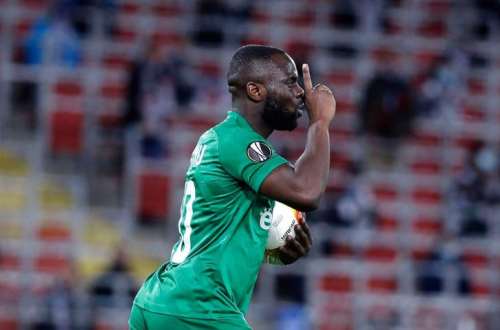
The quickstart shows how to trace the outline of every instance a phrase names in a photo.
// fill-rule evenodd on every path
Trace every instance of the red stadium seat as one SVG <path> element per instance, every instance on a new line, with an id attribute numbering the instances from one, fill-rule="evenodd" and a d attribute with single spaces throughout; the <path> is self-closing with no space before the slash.
<path id="1" fill-rule="evenodd" d="M 487 116 L 486 112 L 482 109 L 478 107 L 466 107 L 462 109 L 463 113 L 463 121 L 466 122 L 485 122 L 487 117 Z"/>
<path id="2" fill-rule="evenodd" d="M 157 45 L 173 47 L 177 47 L 182 46 L 185 42 L 185 37 L 181 34 L 175 31 L 170 31 L 158 30 L 153 33 L 152 37 L 152 41 Z"/>
<path id="3" fill-rule="evenodd" d="M 376 199 L 380 201 L 392 201 L 398 198 L 398 192 L 396 187 L 394 187 L 387 183 L 378 183 L 373 186 L 373 192 L 375 196 Z"/>
<path id="4" fill-rule="evenodd" d="M 437 235 L 442 232 L 443 225 L 442 221 L 439 219 L 433 218 L 429 218 L 419 217 L 421 218 L 414 219 L 412 223 L 412 229 L 417 233 L 428 235 Z"/>
<path id="5" fill-rule="evenodd" d="M 128 43 L 132 43 L 136 41 L 137 39 L 137 29 L 124 27 L 122 26 L 117 26 L 114 31 L 113 33 L 114 35 L 114 39 L 120 42 Z"/>
<path id="6" fill-rule="evenodd" d="M 9 270 L 16 270 L 20 268 L 21 262 L 19 255 L 2 250 L 1 252 L 0 250 L 0 269 Z"/>
<path id="7" fill-rule="evenodd" d="M 440 145 L 443 141 L 443 137 L 436 133 L 422 132 L 417 132 L 413 134 L 411 138 L 412 142 L 421 146 L 436 146 Z"/>
<path id="8" fill-rule="evenodd" d="M 137 211 L 139 216 L 151 219 L 165 219 L 169 210 L 170 189 L 171 189 L 170 177 L 159 173 L 144 173 L 139 176 L 138 207 Z"/>
<path id="9" fill-rule="evenodd" d="M 366 285 L 367 290 L 371 292 L 382 293 L 395 293 L 398 288 L 398 282 L 396 277 L 380 276 L 372 276 L 368 278 Z"/>
<path id="10" fill-rule="evenodd" d="M 21 329 L 21 327 L 17 319 L 13 317 L 10 317 L 0 316 L 0 329 L 5 330 L 16 330 Z"/>
<path id="11" fill-rule="evenodd" d="M 447 34 L 447 29 L 446 22 L 442 20 L 441 20 L 433 19 L 435 20 L 430 20 L 425 22 L 418 27 L 418 33 L 422 36 L 428 38 L 441 38 L 446 36 Z"/>
<path id="12" fill-rule="evenodd" d="M 447 14 L 450 10 L 452 6 L 452 1 L 448 0 L 430 0 L 426 1 L 422 1 L 422 7 L 430 14 L 436 15 L 437 14 L 442 15 L 440 16 Z"/>
<path id="13" fill-rule="evenodd" d="M 385 62 L 390 62 L 394 63 L 400 60 L 401 58 L 401 54 L 393 50 L 388 48 L 385 46 L 381 46 L 373 49 L 370 54 L 373 61 L 378 63 Z"/>
<path id="14" fill-rule="evenodd" d="M 180 17 L 183 13 L 183 8 L 179 5 L 175 3 L 171 3 L 167 2 L 165 3 L 158 3 L 153 5 L 151 9 L 151 11 L 154 15 L 159 16 L 163 18 L 172 17 Z"/>
<path id="15" fill-rule="evenodd" d="M 24 19 L 14 24 L 14 33 L 17 38 L 24 38 L 31 29 L 34 23 L 33 19 Z"/>
<path id="16" fill-rule="evenodd" d="M 337 151 L 332 151 L 330 154 L 330 166 L 333 168 L 339 169 L 340 168 L 345 169 L 349 167 L 352 163 L 351 159 L 350 158 L 346 153 L 342 153 Z"/>
<path id="17" fill-rule="evenodd" d="M 20 3 L 21 6 L 29 8 L 38 10 L 42 10 L 49 7 L 52 3 L 52 1 L 50 0 L 21 0 Z"/>
<path id="18" fill-rule="evenodd" d="M 414 56 L 414 60 L 416 64 L 421 65 L 425 67 L 428 67 L 437 62 L 437 60 L 441 58 L 443 56 L 440 52 L 432 50 L 421 50 L 416 52 Z"/>
<path id="19" fill-rule="evenodd" d="M 410 164 L 410 167 L 413 172 L 417 174 L 425 174 L 430 175 L 428 174 L 436 175 L 442 172 L 442 165 L 440 162 L 433 160 L 424 159 L 422 160 L 417 160 Z"/>
<path id="20" fill-rule="evenodd" d="M 48 254 L 41 254 L 34 259 L 34 268 L 38 271 L 45 273 L 51 273 L 56 274 L 69 269 L 70 267 L 70 261 L 67 256 Z"/>
<path id="21" fill-rule="evenodd" d="M 353 280 L 349 275 L 345 274 L 328 274 L 323 276 L 320 280 L 319 284 L 319 288 L 324 291 L 338 293 L 345 293 L 353 291 Z"/>
<path id="22" fill-rule="evenodd" d="M 432 252 L 432 248 L 430 247 L 413 247 L 411 251 L 411 256 L 414 261 L 419 262 L 427 260 L 430 256 Z"/>
<path id="23" fill-rule="evenodd" d="M 296 27 L 308 27 L 312 26 L 315 22 L 315 12 L 311 10 L 302 10 L 286 15 L 285 21 L 286 21 L 288 25 Z"/>
<path id="24" fill-rule="evenodd" d="M 395 262 L 399 254 L 397 249 L 391 246 L 379 244 L 374 244 L 369 246 L 364 250 L 363 255 L 366 261 L 381 262 Z"/>
<path id="25" fill-rule="evenodd" d="M 439 191 L 433 188 L 429 187 L 416 187 L 412 192 L 412 198 L 415 203 L 420 204 L 439 204 L 442 200 L 442 193 Z"/>
<path id="26" fill-rule="evenodd" d="M 490 265 L 490 261 L 486 251 L 481 251 L 477 249 L 471 249 L 465 248 L 461 256 L 462 261 L 467 265 L 472 268 L 484 268 L 489 266 Z"/>
<path id="27" fill-rule="evenodd" d="M 83 93 L 83 87 L 80 82 L 64 80 L 65 81 L 60 81 L 56 83 L 53 87 L 53 91 L 56 95 L 60 96 L 69 97 L 74 97 L 81 96 Z"/>
<path id="28" fill-rule="evenodd" d="M 140 5 L 137 3 L 133 1 L 130 1 L 126 2 L 122 2 L 118 4 L 118 12 L 126 14 L 136 14 L 140 9 Z"/>
<path id="29" fill-rule="evenodd" d="M 469 93 L 472 95 L 484 95 L 487 91 L 487 86 L 485 81 L 477 78 L 469 78 L 467 81 L 467 85 Z"/>
<path id="30" fill-rule="evenodd" d="M 391 232 L 396 231 L 399 229 L 399 223 L 398 219 L 395 218 L 390 216 L 379 215 L 376 220 L 375 224 L 377 229 L 381 231 L 387 232 Z"/>
<path id="31" fill-rule="evenodd" d="M 46 222 L 37 228 L 37 235 L 38 239 L 45 241 L 69 241 L 71 238 L 71 228 L 66 225 L 55 222 Z"/>
<path id="32" fill-rule="evenodd" d="M 126 91 L 126 85 L 122 82 L 106 82 L 108 83 L 104 83 L 101 87 L 101 96 L 105 98 L 114 99 L 120 99 L 125 95 Z"/>
<path id="33" fill-rule="evenodd" d="M 102 61 L 102 65 L 106 67 L 106 68 L 119 69 L 126 69 L 130 67 L 132 61 L 131 61 L 130 57 L 125 54 L 119 53 L 111 53 L 113 54 L 108 54 L 103 56 Z"/>
<path id="34" fill-rule="evenodd" d="M 66 111 L 63 110 L 59 111 L 54 111 L 50 113 L 50 147 L 52 152 L 57 153 L 63 153 L 75 155 L 80 153 L 83 148 L 84 120 L 84 113 L 77 111 Z"/>
<path id="35" fill-rule="evenodd" d="M 353 71 L 344 71 L 334 70 L 334 71 L 328 74 L 327 77 L 328 82 L 332 84 L 332 86 L 336 87 L 341 86 L 350 86 L 354 84 L 355 80 L 355 75 Z"/>

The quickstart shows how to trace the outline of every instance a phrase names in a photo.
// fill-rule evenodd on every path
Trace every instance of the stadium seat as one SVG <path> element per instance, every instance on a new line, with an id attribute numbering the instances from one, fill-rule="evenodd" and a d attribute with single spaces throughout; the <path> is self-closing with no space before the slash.
<path id="1" fill-rule="evenodd" d="M 484 109 L 480 109 L 482 108 L 478 106 L 465 106 L 462 110 L 462 112 L 463 118 L 461 119 L 465 122 L 485 122 L 487 118 L 487 114 Z"/>
<path id="2" fill-rule="evenodd" d="M 461 255 L 461 259 L 468 267 L 475 268 L 485 268 L 490 266 L 490 259 L 488 256 L 488 252 L 486 251 L 481 251 L 480 249 L 464 248 Z"/>
<path id="3" fill-rule="evenodd" d="M 363 252 L 363 256 L 366 261 L 373 262 L 381 262 L 385 263 L 387 262 L 391 263 L 396 261 L 399 255 L 398 251 L 395 247 L 384 244 L 370 244 Z"/>
<path id="4" fill-rule="evenodd" d="M 157 30 L 153 32 L 152 39 L 152 40 L 155 44 L 163 46 L 174 47 L 179 47 L 183 45 L 185 41 L 185 37 L 181 34 L 174 31 Z"/>
<path id="5" fill-rule="evenodd" d="M 442 232 L 443 224 L 442 220 L 435 218 L 423 217 L 419 217 L 412 220 L 412 228 L 414 232 L 425 235 L 429 235 L 433 236 L 438 235 Z"/>
<path id="6" fill-rule="evenodd" d="M 21 257 L 16 253 L 11 251 L 1 250 L 0 251 L 0 269 L 5 270 L 16 270 L 20 269 L 21 265 Z"/>
<path id="7" fill-rule="evenodd" d="M 104 55 L 102 59 L 102 64 L 105 68 L 118 69 L 127 69 L 130 67 L 131 63 L 131 58 L 127 54 L 119 53 L 111 53 Z"/>
<path id="8" fill-rule="evenodd" d="M 334 293 L 347 293 L 352 291 L 354 287 L 353 279 L 347 274 L 325 274 L 320 280 L 318 284 L 321 290 L 324 291 Z"/>
<path id="9" fill-rule="evenodd" d="M 101 87 L 101 96 L 105 98 L 112 99 L 122 99 L 124 96 L 126 91 L 126 87 L 124 83 L 122 82 L 105 82 Z"/>
<path id="10" fill-rule="evenodd" d="M 27 208 L 28 202 L 28 193 L 26 184 L 13 182 L 10 180 L 4 183 L 0 176 L 0 212 L 7 213 L 17 213 L 21 212 Z"/>
<path id="11" fill-rule="evenodd" d="M 438 38 L 442 38 L 446 36 L 448 31 L 447 30 L 446 22 L 443 20 L 435 19 L 431 19 L 433 20 L 428 20 L 422 23 L 418 28 L 418 32 L 422 37 L 435 39 Z"/>
<path id="12" fill-rule="evenodd" d="M 5 330 L 16 330 L 21 329 L 20 324 L 17 319 L 13 317 L 14 316 L 8 317 L 0 316 L 0 329 Z"/>
<path id="13" fill-rule="evenodd" d="M 152 5 L 151 12 L 152 13 L 157 16 L 161 17 L 163 19 L 171 17 L 172 18 L 178 17 L 182 17 L 183 13 L 183 8 L 177 3 L 171 2 L 173 3 L 167 2 L 163 3 L 157 3 Z"/>
<path id="14" fill-rule="evenodd" d="M 81 84 L 81 82 L 68 80 L 62 80 L 57 82 L 57 83 L 53 85 L 53 92 L 57 95 L 59 96 L 72 97 L 82 96 L 83 92 L 83 87 Z"/>
<path id="15" fill-rule="evenodd" d="M 0 176 L 2 175 L 18 177 L 19 176 L 26 176 L 29 171 L 29 165 L 28 161 L 24 157 L 13 152 L 7 149 L 2 149 L 0 146 Z"/>
<path id="16" fill-rule="evenodd" d="M 40 206 L 42 210 L 51 211 L 61 211 L 70 210 L 74 205 L 74 197 L 69 189 L 61 184 L 55 182 L 49 181 L 45 181 L 37 188 L 38 196 L 38 201 Z"/>
<path id="17" fill-rule="evenodd" d="M 315 22 L 315 15 L 314 11 L 308 10 L 304 10 L 298 11 L 292 14 L 286 15 L 285 18 L 286 23 L 291 26 L 304 28 L 305 27 L 311 27 Z"/>
<path id="18" fill-rule="evenodd" d="M 119 42 L 132 44 L 133 43 L 137 40 L 137 29 L 133 29 L 128 27 L 122 26 L 116 26 L 113 32 L 114 39 Z"/>
<path id="19" fill-rule="evenodd" d="M 165 219 L 169 211 L 170 188 L 170 178 L 164 174 L 151 172 L 144 172 L 138 176 L 138 197 L 137 214 L 141 217 L 159 220 Z"/>
<path id="20" fill-rule="evenodd" d="M 382 202 L 385 201 L 393 201 L 398 198 L 398 193 L 397 188 L 389 184 L 385 183 L 378 183 L 373 186 L 373 191 L 374 195 L 377 200 Z"/>
<path id="21" fill-rule="evenodd" d="M 129 14 L 135 14 L 139 12 L 140 10 L 140 4 L 134 1 L 123 1 L 118 4 L 118 12 L 131 15 Z"/>
<path id="22" fill-rule="evenodd" d="M 60 221 L 56 220 L 57 221 L 51 220 L 43 220 L 41 224 L 38 227 L 36 233 L 38 240 L 53 242 L 51 241 L 69 241 L 72 236 L 71 228 L 66 224 L 65 224 Z"/>
<path id="23" fill-rule="evenodd" d="M 413 173 L 418 174 L 433 175 L 437 175 L 441 173 L 442 169 L 442 165 L 439 161 L 428 159 L 420 159 L 415 161 L 410 164 L 410 167 Z"/>
<path id="24" fill-rule="evenodd" d="M 58 254 L 42 253 L 36 257 L 33 261 L 34 269 L 40 272 L 45 273 L 57 274 L 63 271 L 70 269 L 71 262 L 69 258 L 65 256 Z"/>
<path id="25" fill-rule="evenodd" d="M 83 147 L 84 125 L 84 112 L 76 111 L 57 110 L 50 112 L 50 148 L 51 152 L 58 154 L 64 153 L 62 154 L 77 155 L 82 151 Z"/>
<path id="26" fill-rule="evenodd" d="M 369 292 L 382 293 L 395 293 L 398 289 L 398 281 L 396 277 L 392 276 L 370 276 L 366 282 L 366 288 Z"/>
<path id="27" fill-rule="evenodd" d="M 468 92 L 472 95 L 484 95 L 487 91 L 487 86 L 485 80 L 483 80 L 476 78 L 470 78 L 467 80 L 467 84 Z"/>
<path id="28" fill-rule="evenodd" d="M 399 220 L 396 218 L 391 216 L 379 214 L 377 218 L 376 217 L 375 225 L 378 230 L 385 232 L 393 232 L 398 230 L 400 226 Z"/>
<path id="29" fill-rule="evenodd" d="M 441 202 L 443 198 L 442 193 L 438 190 L 434 188 L 428 187 L 415 187 L 411 193 L 413 201 L 417 204 L 432 204 L 436 205 L 440 203 Z"/>

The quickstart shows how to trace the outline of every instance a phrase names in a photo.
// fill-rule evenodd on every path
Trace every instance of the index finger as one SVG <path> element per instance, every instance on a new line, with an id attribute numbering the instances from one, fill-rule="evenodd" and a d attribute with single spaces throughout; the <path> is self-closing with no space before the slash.
<path id="1" fill-rule="evenodd" d="M 303 77 L 304 85 L 306 93 L 311 91 L 313 87 L 308 64 L 304 63 L 302 67 Z"/>

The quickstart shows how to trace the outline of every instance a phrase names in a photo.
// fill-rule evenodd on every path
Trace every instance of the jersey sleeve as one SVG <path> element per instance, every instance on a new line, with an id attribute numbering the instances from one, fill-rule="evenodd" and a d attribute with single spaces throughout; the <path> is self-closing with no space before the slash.
<path id="1" fill-rule="evenodd" d="M 222 165 L 229 174 L 235 178 L 248 184 L 255 192 L 259 191 L 261 185 L 265 179 L 273 170 L 282 165 L 288 163 L 286 159 L 279 155 L 267 141 L 258 135 L 243 133 L 231 139 L 226 137 L 219 137 L 219 159 Z"/>

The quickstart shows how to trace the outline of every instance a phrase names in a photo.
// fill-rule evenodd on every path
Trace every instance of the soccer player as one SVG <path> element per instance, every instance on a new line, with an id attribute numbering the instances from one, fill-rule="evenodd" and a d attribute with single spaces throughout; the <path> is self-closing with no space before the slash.
<path id="1" fill-rule="evenodd" d="M 232 96 L 232 108 L 225 120 L 205 132 L 200 138 L 193 152 L 185 179 L 185 187 L 179 223 L 180 239 L 174 246 L 169 260 L 148 277 L 135 298 L 129 321 L 130 329 L 209 329 L 218 330 L 251 329 L 244 318 L 262 262 L 289 264 L 306 255 L 312 245 L 309 227 L 304 223 L 294 228 L 296 235 L 294 239 L 289 238 L 274 257 L 266 258 L 265 251 L 270 213 L 276 199 L 303 212 L 316 209 L 327 184 L 330 163 L 329 125 L 335 114 L 336 103 L 331 91 L 323 85 L 312 86 L 308 65 L 303 66 L 304 89 L 299 85 L 296 65 L 290 56 L 280 49 L 257 45 L 249 45 L 239 48 L 232 58 L 227 76 L 229 91 Z M 293 130 L 305 107 L 308 113 L 309 123 L 305 150 L 294 166 L 275 152 L 266 138 L 275 130 Z"/>

